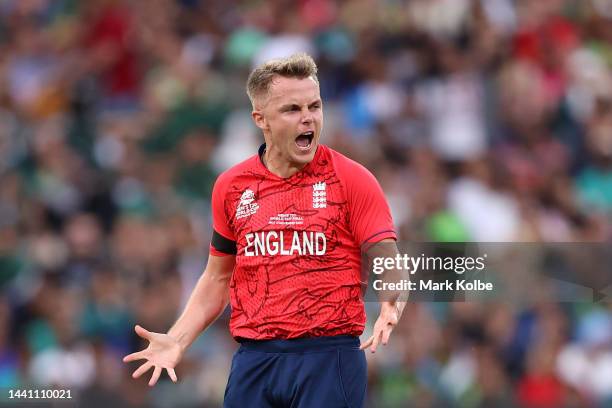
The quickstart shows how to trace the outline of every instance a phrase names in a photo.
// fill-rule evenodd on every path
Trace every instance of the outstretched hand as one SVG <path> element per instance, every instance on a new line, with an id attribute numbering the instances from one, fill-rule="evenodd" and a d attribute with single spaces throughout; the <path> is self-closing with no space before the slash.
<path id="1" fill-rule="evenodd" d="M 391 334 L 393 330 L 397 325 L 399 321 L 402 311 L 404 305 L 399 302 L 396 304 L 391 304 L 387 302 L 384 302 L 381 307 L 381 312 L 374 326 L 373 335 L 365 342 L 360 347 L 360 351 L 370 347 L 370 352 L 374 353 L 381 341 L 383 345 L 387 345 Z"/>
<path id="2" fill-rule="evenodd" d="M 149 386 L 154 386 L 157 382 L 164 368 L 173 382 L 177 382 L 177 377 L 174 368 L 178 363 L 182 357 L 183 351 L 177 340 L 171 336 L 167 334 L 151 332 L 136 324 L 135 331 L 140 337 L 149 341 L 149 346 L 145 349 L 128 355 L 123 358 L 123 362 L 129 362 L 139 360 L 146 360 L 142 365 L 133 372 L 132 377 L 136 379 L 153 367 L 154 371 L 149 381 Z"/>

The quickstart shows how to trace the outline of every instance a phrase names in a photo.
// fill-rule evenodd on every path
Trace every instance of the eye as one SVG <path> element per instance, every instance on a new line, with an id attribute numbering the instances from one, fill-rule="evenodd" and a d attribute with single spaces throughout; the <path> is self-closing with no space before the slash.
<path id="1" fill-rule="evenodd" d="M 317 103 L 310 105 L 310 109 L 312 110 L 316 110 L 320 109 L 321 105 L 320 103 Z"/>
<path id="2" fill-rule="evenodd" d="M 295 105 L 291 105 L 293 106 L 289 106 L 282 109 L 283 112 L 295 112 L 300 111 L 300 110 L 299 106 Z"/>

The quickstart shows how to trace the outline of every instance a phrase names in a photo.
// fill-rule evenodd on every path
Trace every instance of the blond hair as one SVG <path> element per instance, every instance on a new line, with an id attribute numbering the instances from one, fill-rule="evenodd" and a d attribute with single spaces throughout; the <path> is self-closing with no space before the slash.
<path id="1" fill-rule="evenodd" d="M 255 108 L 255 100 L 265 95 L 269 92 L 270 86 L 275 76 L 304 79 L 311 77 L 318 85 L 317 71 L 317 67 L 312 57 L 305 53 L 297 53 L 286 58 L 270 60 L 259 66 L 252 71 L 248 77 L 246 91 L 251 103 Z"/>

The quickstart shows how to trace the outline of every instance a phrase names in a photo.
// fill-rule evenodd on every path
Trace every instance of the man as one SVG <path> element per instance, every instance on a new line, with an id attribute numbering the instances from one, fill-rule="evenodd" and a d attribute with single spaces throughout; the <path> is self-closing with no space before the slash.
<path id="1" fill-rule="evenodd" d="M 319 143 L 323 124 L 323 109 L 314 60 L 304 53 L 271 61 L 255 69 L 248 78 L 247 91 L 253 106 L 252 118 L 263 133 L 265 141 L 258 154 L 219 175 L 212 193 L 213 233 L 208 263 L 181 316 L 167 334 L 152 333 L 137 325 L 136 333 L 150 342 L 148 348 L 125 357 L 123 361 L 146 360 L 133 374 L 135 378 L 154 367 L 149 385 L 154 385 L 165 368 L 173 381 L 178 381 L 174 369 L 189 346 L 223 311 L 231 300 L 230 329 L 233 337 L 242 344 L 234 357 L 226 390 L 224 406 L 289 407 L 360 407 L 364 403 L 366 383 L 366 364 L 363 350 L 369 347 L 373 353 L 380 343 L 386 344 L 401 315 L 404 304 L 398 301 L 381 302 L 381 311 L 372 335 L 360 348 L 358 336 L 364 331 L 366 319 L 362 295 L 360 245 L 391 241 L 395 251 L 395 235 L 388 206 L 378 183 L 364 167 Z"/>

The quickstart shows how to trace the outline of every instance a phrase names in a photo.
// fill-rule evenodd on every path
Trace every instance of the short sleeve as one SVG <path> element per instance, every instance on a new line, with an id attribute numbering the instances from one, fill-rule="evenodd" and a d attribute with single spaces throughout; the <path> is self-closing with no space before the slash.
<path id="1" fill-rule="evenodd" d="M 374 176 L 363 166 L 345 157 L 337 161 L 337 168 L 340 178 L 346 189 L 350 227 L 356 242 L 360 244 L 378 242 L 384 239 L 397 239 L 390 210 L 382 189 Z"/>
<path id="2" fill-rule="evenodd" d="M 217 178 L 213 188 L 211 203 L 212 210 L 213 232 L 210 248 L 210 253 L 217 256 L 236 255 L 236 242 L 234 234 L 228 222 L 227 215 L 225 209 L 225 201 L 228 185 L 227 178 L 222 175 Z"/>

